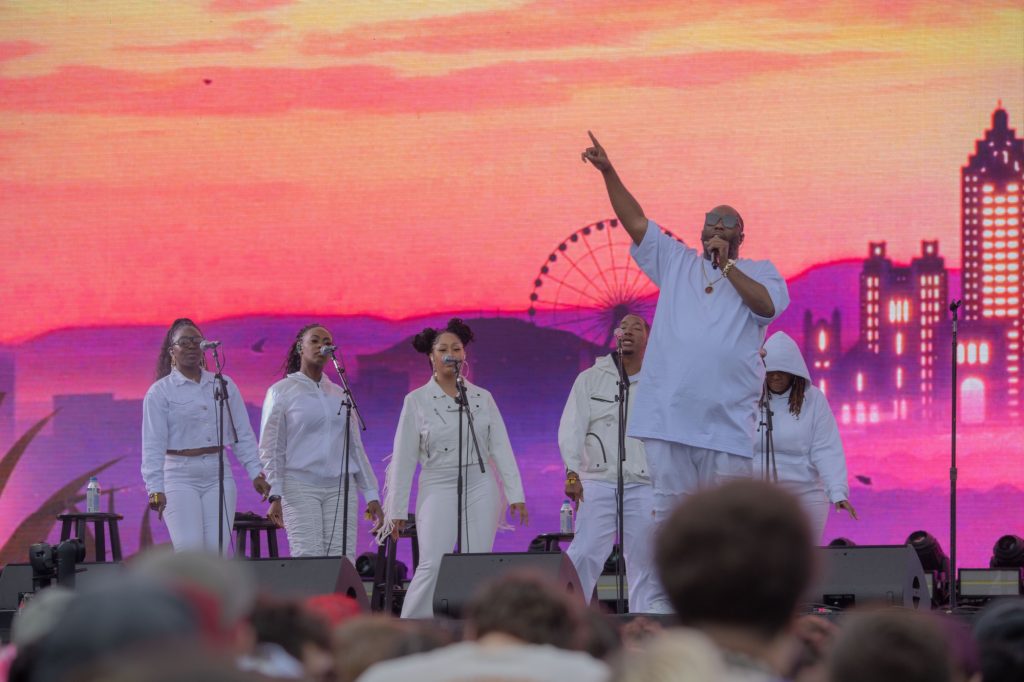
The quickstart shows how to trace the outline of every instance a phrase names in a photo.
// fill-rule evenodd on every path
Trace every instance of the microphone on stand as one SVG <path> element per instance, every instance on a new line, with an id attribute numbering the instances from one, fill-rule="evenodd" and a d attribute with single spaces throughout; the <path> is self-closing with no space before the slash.
<path id="1" fill-rule="evenodd" d="M 333 356 L 337 349 L 337 345 L 328 345 L 322 346 L 319 350 L 319 355 L 324 356 Z"/>
<path id="2" fill-rule="evenodd" d="M 962 304 L 962 299 L 955 299 L 950 303 L 949 310 L 955 312 Z"/>
<path id="3" fill-rule="evenodd" d="M 450 355 L 446 355 L 442 357 L 443 364 L 448 365 L 454 366 L 457 368 L 461 366 L 464 360 L 460 360 Z"/>
<path id="4" fill-rule="evenodd" d="M 214 349 L 222 345 L 221 341 L 202 340 L 199 345 L 200 349 L 204 351 Z"/>
<path id="5" fill-rule="evenodd" d="M 623 336 L 624 336 L 625 331 L 621 327 L 614 329 L 613 334 L 616 341 L 616 345 L 617 347 L 621 346 Z"/>

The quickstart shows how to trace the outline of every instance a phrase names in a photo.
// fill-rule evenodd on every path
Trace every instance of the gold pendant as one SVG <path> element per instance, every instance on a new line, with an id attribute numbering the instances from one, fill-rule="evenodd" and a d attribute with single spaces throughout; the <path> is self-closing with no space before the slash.
<path id="1" fill-rule="evenodd" d="M 713 292 L 713 286 L 709 285 L 705 287 L 705 292 L 708 294 L 712 294 Z"/>

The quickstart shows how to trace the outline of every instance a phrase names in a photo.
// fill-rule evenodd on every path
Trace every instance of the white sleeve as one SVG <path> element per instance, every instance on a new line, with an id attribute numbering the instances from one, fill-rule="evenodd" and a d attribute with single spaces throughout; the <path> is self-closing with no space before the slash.
<path id="1" fill-rule="evenodd" d="M 524 503 L 525 498 L 520 474 L 504 422 L 493 397 L 488 393 L 488 408 L 490 412 L 490 426 L 487 437 L 488 443 L 488 450 L 493 461 L 497 466 L 502 479 L 506 498 L 509 504 Z"/>
<path id="2" fill-rule="evenodd" d="M 758 321 L 761 326 L 766 326 L 781 315 L 786 309 L 790 302 L 787 285 L 785 280 L 772 263 L 768 261 L 761 261 L 761 271 L 750 277 L 766 288 L 774 308 L 774 314 L 770 317 L 764 317 L 751 311 L 751 315 Z"/>
<path id="3" fill-rule="evenodd" d="M 370 463 L 361 438 L 358 420 L 353 420 L 351 425 L 352 437 L 352 444 L 354 448 L 354 453 L 359 465 L 359 470 L 355 475 L 356 482 L 366 502 L 379 500 L 378 481 Z"/>
<path id="4" fill-rule="evenodd" d="M 164 492 L 164 464 L 168 442 L 168 407 L 166 396 L 154 385 L 146 394 L 143 401 L 141 474 L 144 481 L 147 493 Z"/>
<path id="5" fill-rule="evenodd" d="M 647 229 L 640 244 L 631 244 L 630 253 L 643 272 L 660 288 L 664 276 L 673 266 L 673 262 L 684 257 L 689 248 L 682 243 L 663 233 L 660 227 L 649 219 Z"/>
<path id="6" fill-rule="evenodd" d="M 283 473 L 287 438 L 287 425 L 284 405 L 279 398 L 277 389 L 273 386 L 267 391 L 261 415 L 261 430 L 259 450 L 259 457 L 271 488 L 273 494 L 281 494 L 281 488 L 279 484 Z"/>
<path id="7" fill-rule="evenodd" d="M 576 378 L 560 420 L 558 431 L 558 444 L 563 462 L 568 470 L 579 473 L 584 469 L 584 459 L 585 439 L 589 424 L 589 402 L 587 394 L 584 375 L 582 374 Z"/>
<path id="8" fill-rule="evenodd" d="M 409 393 L 405 398 L 394 440 L 392 458 L 386 470 L 383 508 L 386 522 L 397 520 L 404 520 L 408 518 L 408 508 L 413 476 L 421 453 L 421 443 L 418 412 L 413 395 Z"/>
<path id="9" fill-rule="evenodd" d="M 824 395 L 818 393 L 814 395 L 813 406 L 812 443 L 810 453 L 810 458 L 825 485 L 826 494 L 832 503 L 849 499 L 849 487 L 847 477 L 847 470 L 844 451 L 836 421 Z"/>
<path id="10" fill-rule="evenodd" d="M 252 427 L 244 401 L 236 384 L 225 376 L 228 396 L 227 408 L 230 412 L 230 418 L 225 428 L 233 423 L 235 434 L 237 439 L 232 448 L 239 461 L 245 468 L 251 481 L 261 473 L 261 468 L 257 441 Z"/>

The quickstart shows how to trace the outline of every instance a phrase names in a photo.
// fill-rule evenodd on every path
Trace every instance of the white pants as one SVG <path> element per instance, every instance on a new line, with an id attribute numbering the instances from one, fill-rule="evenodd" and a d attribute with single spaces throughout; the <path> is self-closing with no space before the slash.
<path id="1" fill-rule="evenodd" d="M 828 499 L 823 488 L 817 484 L 802 484 L 780 481 L 779 486 L 796 497 L 807 517 L 811 528 L 811 539 L 816 544 L 821 544 L 822 542 L 831 504 Z"/>
<path id="2" fill-rule="evenodd" d="M 290 555 L 294 557 L 342 556 L 344 486 L 337 483 L 327 486 L 312 485 L 286 476 L 283 481 L 281 502 L 284 524 L 288 540 Z M 344 555 L 354 561 L 356 554 L 358 523 L 359 492 L 354 475 L 350 475 L 347 544 Z"/>
<path id="3" fill-rule="evenodd" d="M 732 480 L 753 478 L 753 458 L 656 439 L 644 439 L 644 446 L 653 486 L 653 504 L 655 521 L 660 525 L 685 498 L 701 490 Z M 651 613 L 670 613 L 673 609 L 659 582 L 657 594 L 653 599 Z"/>
<path id="4" fill-rule="evenodd" d="M 217 453 L 191 457 L 166 454 L 164 469 L 164 493 L 168 502 L 163 514 L 175 551 L 217 551 L 219 542 L 218 519 L 219 486 L 218 481 L 219 469 Z M 235 513 L 237 492 L 229 463 L 225 461 L 224 500 L 224 548 L 225 554 L 232 545 L 232 527 Z"/>
<path id="5" fill-rule="evenodd" d="M 443 554 L 452 552 L 457 539 L 457 467 L 434 470 L 421 469 L 416 504 L 416 525 L 420 554 L 420 560 L 406 595 L 401 614 L 403 618 L 429 618 L 433 616 L 433 597 Z M 463 553 L 486 553 L 492 550 L 501 511 L 500 507 L 501 499 L 495 478 L 491 472 L 481 473 L 475 464 L 464 468 L 467 489 L 463 514 Z"/>
<path id="6" fill-rule="evenodd" d="M 574 538 L 567 551 L 579 575 L 582 593 L 589 602 L 613 545 L 617 530 L 617 484 L 598 480 L 583 480 L 584 498 L 578 509 Z M 653 515 L 652 485 L 632 483 L 624 486 L 623 520 L 625 537 L 623 545 L 628 587 L 629 610 L 633 613 L 648 613 L 659 588 L 654 574 L 652 545 L 655 525 Z"/>

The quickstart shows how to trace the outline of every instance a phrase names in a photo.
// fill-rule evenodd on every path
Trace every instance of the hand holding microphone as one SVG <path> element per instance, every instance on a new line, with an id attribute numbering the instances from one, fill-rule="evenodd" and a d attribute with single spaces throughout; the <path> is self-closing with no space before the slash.
<path id="1" fill-rule="evenodd" d="M 719 269 L 723 259 L 728 259 L 731 243 L 716 234 L 704 243 L 706 249 L 711 258 L 713 269 Z"/>

